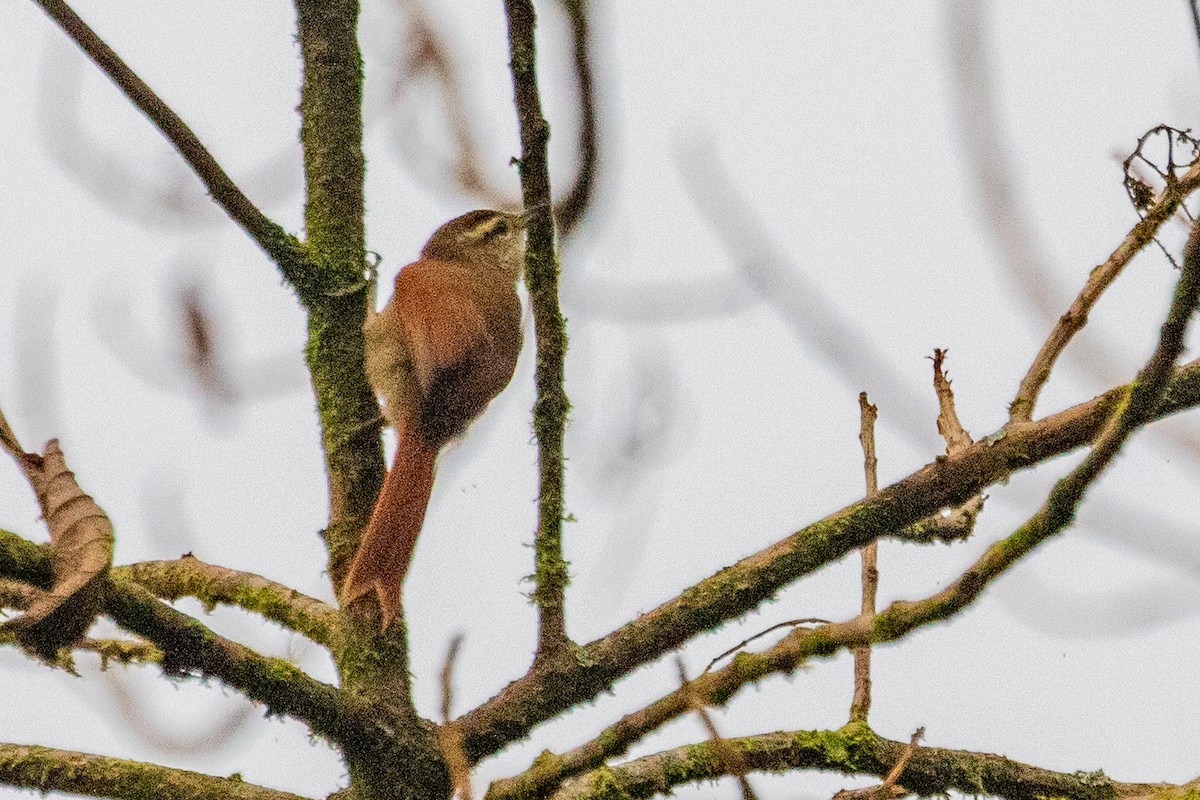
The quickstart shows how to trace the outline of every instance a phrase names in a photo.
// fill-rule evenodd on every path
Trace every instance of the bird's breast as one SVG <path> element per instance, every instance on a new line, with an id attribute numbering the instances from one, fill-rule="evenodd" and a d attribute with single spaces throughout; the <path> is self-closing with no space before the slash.
<path id="1" fill-rule="evenodd" d="M 382 401 L 384 414 L 390 424 L 396 427 L 399 416 L 414 403 L 415 385 L 411 355 L 405 338 L 398 333 L 401 329 L 399 320 L 393 319 L 396 310 L 390 305 L 381 312 L 370 315 L 364 325 L 365 372 L 372 389 Z"/>

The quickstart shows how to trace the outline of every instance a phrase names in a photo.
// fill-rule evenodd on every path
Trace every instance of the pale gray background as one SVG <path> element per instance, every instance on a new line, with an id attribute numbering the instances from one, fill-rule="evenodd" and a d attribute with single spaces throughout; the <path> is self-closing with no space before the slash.
<path id="1" fill-rule="evenodd" d="M 1137 219 L 1121 186 L 1120 160 L 1153 124 L 1193 125 L 1200 105 L 1197 47 L 1185 2 L 874 3 L 593 3 L 602 161 L 593 213 L 563 254 L 571 400 L 567 552 L 572 564 L 568 627 L 576 641 L 591 640 L 703 577 L 862 495 L 856 394 L 865 388 L 880 407 L 880 482 L 902 477 L 939 454 L 928 354 L 946 347 L 963 424 L 978 437 L 998 428 L 1020 377 L 1055 315 Z M 313 404 L 302 367 L 303 317 L 270 263 L 214 205 L 154 130 L 29 1 L 0 3 L 0 342 L 0 401 L 28 447 L 58 435 L 80 480 L 116 522 L 118 563 L 194 553 L 331 599 L 319 536 L 326 498 Z M 895 739 L 926 726 L 926 744 L 995 752 L 1060 771 L 1104 769 L 1117 779 L 1186 781 L 1199 772 L 1195 499 L 1194 414 L 1138 438 L 1096 489 L 1076 528 L 1006 576 L 965 615 L 876 652 L 874 728 Z M 519 579 L 530 571 L 536 485 L 528 413 L 533 396 L 529 348 L 514 383 L 467 439 L 444 458 L 427 526 L 406 589 L 417 697 L 424 712 L 437 713 L 437 675 L 450 636 L 467 635 L 457 677 L 459 711 L 486 699 L 528 666 L 535 620 Z M 79 2 L 77 9 L 185 119 L 256 202 L 292 231 L 301 225 L 294 18 L 289 3 L 163 2 Z M 159 761 L 318 796 L 342 785 L 341 762 L 299 724 L 270 720 L 218 685 L 164 681 L 153 667 L 99 671 L 81 655 L 82 680 L 49 670 L 6 648 L 0 655 L 0 739 Z M 366 3 L 362 37 L 367 73 L 369 247 L 382 255 L 386 282 L 440 222 L 481 202 L 455 195 L 443 166 L 445 133 L 426 85 L 395 94 L 394 71 L 405 56 L 404 18 L 391 3 Z M 1176 272 L 1150 248 L 1095 312 L 1086 339 L 1093 351 L 1049 384 L 1040 413 L 1066 407 L 1130 377 L 1149 351 Z M 429 2 L 433 23 L 453 46 L 489 173 L 514 193 L 517 145 L 500 2 Z M 1040 494 L 1074 459 L 1060 459 L 995 490 L 973 541 L 950 549 L 883 545 L 881 601 L 928 596 L 1036 507 Z M 850 659 L 843 656 L 747 690 L 716 721 L 726 735 L 841 725 L 850 701 Z M 541 748 L 569 748 L 675 684 L 669 658 L 478 768 L 477 783 L 521 770 Z M 748 620 L 696 641 L 684 654 L 693 673 L 725 648 L 771 623 L 796 616 L 851 617 L 857 607 L 856 558 L 788 590 Z M 566 187 L 575 144 L 564 21 L 542 2 L 543 84 L 558 186 Z M 234 399 L 206 395 L 182 365 L 178 293 L 198 284 L 212 309 Z M 218 612 L 213 627 L 332 679 L 322 652 L 238 612 Z M 16 469 L 0 464 L 0 526 L 44 539 L 36 507 Z M 822 797 L 852 780 L 804 774 L 752 780 L 764 797 Z M 1008 166 L 1017 204 L 997 218 L 977 177 L 982 167 Z M 995 230 L 1025 240 L 1047 283 L 1012 276 Z M 689 717 L 638 745 L 637 755 L 705 736 Z M 954 63 L 991 73 L 994 102 Z M 983 32 L 984 62 L 965 48 L 971 26 Z M 1184 227 L 1175 224 L 1163 239 L 1178 250 Z"/>

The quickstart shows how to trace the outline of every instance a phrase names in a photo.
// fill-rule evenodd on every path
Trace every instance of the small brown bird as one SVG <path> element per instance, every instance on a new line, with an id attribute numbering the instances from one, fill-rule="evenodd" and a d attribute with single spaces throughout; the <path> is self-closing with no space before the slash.
<path id="1" fill-rule="evenodd" d="M 339 595 L 345 606 L 375 589 L 385 629 L 400 609 L 403 583 L 429 502 L 437 454 L 450 440 L 462 434 L 512 378 L 522 342 L 520 302 L 516 290 L 524 259 L 523 217 L 491 210 L 476 210 L 447 222 L 430 237 L 417 261 L 404 267 L 397 275 L 391 299 L 380 314 L 370 310 L 364 327 L 366 375 L 381 400 L 387 422 L 396 429 L 398 449 Z"/>

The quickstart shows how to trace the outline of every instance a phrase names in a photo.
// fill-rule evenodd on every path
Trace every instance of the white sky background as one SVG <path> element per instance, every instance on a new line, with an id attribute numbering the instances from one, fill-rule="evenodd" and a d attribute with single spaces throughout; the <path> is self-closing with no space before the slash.
<path id="1" fill-rule="evenodd" d="M 946 347 L 961 420 L 976 438 L 994 431 L 1049 324 L 1013 284 L 986 219 L 952 65 L 951 10 L 970 4 L 595 3 L 593 33 L 601 138 L 598 194 L 588 219 L 563 253 L 565 311 L 570 320 L 568 493 L 569 632 L 585 643 L 723 567 L 863 495 L 856 395 L 864 388 L 880 408 L 880 484 L 908 475 L 940 453 L 928 354 Z M 313 403 L 303 370 L 304 318 L 268 260 L 206 198 L 179 158 L 31 2 L 0 4 L 0 178 L 0 400 L 28 448 L 58 435 L 73 469 L 117 524 L 117 562 L 195 555 L 279 580 L 331 601 L 319 536 L 327 501 Z M 1200 547 L 1191 541 L 1196 452 L 1175 440 L 1194 426 L 1194 413 L 1139 437 L 1089 498 L 1077 527 L 1001 580 L 966 614 L 875 652 L 873 727 L 896 740 L 925 725 L 927 745 L 995 752 L 1059 771 L 1104 769 L 1117 780 L 1186 781 L 1199 772 L 1200 681 L 1194 668 Z M 984 37 L 997 100 L 997 163 L 1005 159 L 1051 289 L 1031 290 L 1057 313 L 1137 220 L 1121 185 L 1120 161 L 1152 125 L 1193 126 L 1198 106 L 1197 48 L 1185 2 L 984 4 Z M 428 522 L 405 590 L 417 697 L 424 713 L 436 714 L 437 675 L 451 635 L 467 634 L 457 676 L 459 712 L 488 698 L 529 664 L 535 619 L 518 580 L 531 571 L 535 484 L 531 439 L 532 349 L 527 348 L 514 383 L 461 445 L 444 457 Z M 297 52 L 290 4 L 81 2 L 75 7 L 177 111 L 266 212 L 294 232 L 301 225 Z M 341 762 L 299 724 L 269 720 L 217 684 L 167 683 L 150 667 L 100 672 L 81 655 L 82 680 L 49 670 L 6 648 L 0 652 L 0 739 L 148 759 L 322 797 L 342 784 Z M 368 79 L 368 247 L 381 254 L 384 287 L 439 223 L 482 202 L 456 194 L 444 165 L 443 134 L 426 85 L 388 104 L 406 28 L 392 5 L 368 2 L 361 31 Z M 1149 248 L 1096 310 L 1084 338 L 1105 357 L 1073 365 L 1048 386 L 1038 416 L 1077 403 L 1132 375 L 1150 351 L 1177 272 Z M 515 195 L 517 145 L 500 2 L 430 3 L 433 22 L 454 50 L 488 173 Z M 1063 458 L 996 488 L 972 542 L 952 547 L 882 546 L 880 603 L 930 595 L 1026 515 L 1070 462 Z M 843 656 L 745 691 L 716 720 L 725 735 L 840 726 L 851 701 L 851 661 Z M 695 642 L 683 654 L 693 673 L 728 646 L 784 618 L 852 616 L 857 608 L 857 557 L 790 588 L 754 615 Z M 566 749 L 675 685 L 667 658 L 478 769 L 478 782 L 519 771 L 543 748 Z M 568 186 L 575 138 L 565 23 L 541 3 L 542 80 L 558 187 Z M 206 397 L 183 365 L 180 291 L 198 285 L 216 323 L 235 399 Z M 209 619 L 216 629 L 333 678 L 320 651 L 227 610 Z M 0 465 L 0 527 L 45 539 L 35 505 L 17 469 Z M 752 778 L 763 797 L 824 797 L 851 779 L 805 775 Z M 635 756 L 705 737 L 697 720 L 683 719 L 637 746 Z M 810 284 L 869 353 L 836 332 L 795 322 L 816 318 Z M 743 268 L 748 255 L 775 266 L 772 299 L 754 293 Z M 764 233 L 732 253 L 744 206 Z M 724 287 L 699 299 L 723 313 L 703 313 L 683 293 L 704 282 Z M 1178 252 L 1183 226 L 1164 237 Z M 834 361 L 814 343 L 833 340 Z M 232 733 L 219 726 L 249 714 Z"/>

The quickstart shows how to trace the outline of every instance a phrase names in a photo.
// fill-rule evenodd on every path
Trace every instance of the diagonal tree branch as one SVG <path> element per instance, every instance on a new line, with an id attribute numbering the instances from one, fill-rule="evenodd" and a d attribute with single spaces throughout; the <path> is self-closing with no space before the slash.
<path id="1" fill-rule="evenodd" d="M 1182 351 L 1187 326 L 1200 298 L 1200 224 L 1195 224 L 1188 242 L 1183 269 L 1154 353 L 1132 384 L 1120 396 L 1116 407 L 1084 461 L 1056 483 L 1042 507 L 1011 535 L 991 546 L 960 578 L 943 590 L 920 602 L 897 601 L 877 616 L 866 613 L 848 622 L 797 630 L 762 654 L 743 653 L 721 671 L 701 675 L 685 689 L 677 690 L 624 717 L 593 740 L 560 756 L 545 754 L 523 775 L 493 784 L 488 800 L 505 800 L 530 793 L 540 795 L 557 788 L 564 778 L 601 765 L 605 759 L 619 754 L 648 733 L 688 711 L 695 695 L 721 704 L 746 685 L 776 672 L 791 672 L 811 656 L 828 656 L 846 648 L 897 640 L 918 627 L 950 617 L 976 600 L 986 586 L 1037 546 L 1069 526 L 1087 489 L 1111 462 L 1127 438 L 1152 418 L 1167 388 L 1174 361 Z"/>
<path id="2" fill-rule="evenodd" d="M 0 783 L 43 792 L 58 791 L 101 797 L 140 800 L 147 797 L 186 798 L 190 800 L 302 800 L 301 796 L 247 783 L 236 777 L 225 778 L 143 762 L 38 746 L 0 743 Z"/>
<path id="3" fill-rule="evenodd" d="M 955 791 L 970 795 L 1000 796 L 1010 800 L 1032 800 L 1049 797 L 1077 800 L 1110 800 L 1150 796 L 1173 788 L 1163 784 L 1119 783 L 1099 773 L 1086 772 L 1060 773 L 1025 764 L 998 755 L 920 746 L 911 752 L 900 779 L 904 788 L 925 798 Z M 778 773 L 802 769 L 840 772 L 849 775 L 869 774 L 884 778 L 909 748 L 909 744 L 881 738 L 865 725 L 854 724 L 837 731 L 802 731 L 778 732 L 725 740 L 724 744 L 738 752 L 751 770 Z M 715 780 L 725 775 L 718 755 L 708 743 L 671 749 L 614 766 L 596 769 L 565 782 L 551 800 L 597 800 L 615 795 L 629 800 L 669 795 L 675 787 L 689 783 Z"/>
<path id="4" fill-rule="evenodd" d="M 164 604 L 146 589 L 122 577 L 112 577 L 103 591 L 104 612 L 122 627 L 152 643 L 162 651 L 162 669 L 170 675 L 196 674 L 217 678 L 253 701 L 265 704 L 271 713 L 286 714 L 305 722 L 314 732 L 339 743 L 355 737 L 367 716 L 356 700 L 342 696 L 338 689 L 311 678 L 300 669 L 281 659 L 264 657 L 211 631 L 203 623 Z M 0 575 L 45 587 L 50 581 L 50 561 L 47 547 L 28 542 L 12 532 L 0 531 Z"/>
<path id="5" fill-rule="evenodd" d="M 1048 379 L 1060 355 L 1073 338 L 1086 324 L 1091 309 L 1137 253 L 1153 241 L 1162 225 L 1174 215 L 1185 198 L 1200 186 L 1200 162 L 1191 166 L 1181 178 L 1169 182 L 1146 210 L 1145 215 L 1112 253 L 1107 260 L 1092 270 L 1085 284 L 1067 311 L 1062 315 L 1042 346 L 1022 381 L 1017 394 L 1010 406 L 1010 417 L 1015 423 L 1028 422 L 1031 418 L 1039 393 Z"/>
<path id="6" fill-rule="evenodd" d="M 177 150 L 204 184 L 213 198 L 279 266 L 287 280 L 298 287 L 308 285 L 318 275 L 299 241 L 262 213 L 232 180 L 186 124 L 63 0 L 35 0 L 60 27 L 100 68 L 139 110 L 143 112 Z"/>
<path id="7" fill-rule="evenodd" d="M 392 781 L 409 776 L 412 770 L 405 758 L 412 755 L 412 744 L 396 733 L 412 723 L 403 706 L 369 702 L 358 694 L 346 693 L 316 680 L 285 660 L 265 657 L 212 632 L 200 622 L 164 604 L 144 588 L 122 578 L 112 579 L 104 591 L 105 612 L 118 624 L 157 646 L 162 652 L 161 664 L 164 672 L 174 675 L 194 674 L 217 679 L 276 714 L 292 716 L 305 723 L 315 734 L 325 737 L 348 752 L 382 765 L 379 779 Z M 39 585 L 48 585 L 51 580 L 48 547 L 28 542 L 11 532 L 0 530 L 0 575 Z"/>
<path id="8" fill-rule="evenodd" d="M 574 705 L 594 698 L 634 669 L 674 649 L 702 631 L 713 629 L 757 607 L 782 587 L 878 537 L 897 531 L 942 509 L 964 503 L 990 485 L 1014 473 L 1090 443 L 1096 437 L 1130 388 L 1125 385 L 1057 414 L 983 438 L 962 452 L 943 457 L 880 492 L 876 498 L 861 501 L 809 526 L 713 575 L 612 633 L 585 646 L 571 658 L 541 665 L 481 706 L 461 717 L 468 755 L 477 760 L 526 735 L 535 726 Z M 1175 371 L 1152 417 L 1160 418 L 1200 404 L 1200 363 L 1199 359 Z"/>
<path id="9" fill-rule="evenodd" d="M 342 714 L 338 690 L 311 677 L 287 661 L 262 656 L 243 646 L 213 632 L 197 620 L 164 604 L 146 589 L 125 579 L 114 577 L 106 597 L 106 613 L 122 627 L 153 643 L 163 651 L 163 671 L 171 675 L 196 674 L 215 677 L 250 698 L 267 706 L 269 712 L 297 717 L 316 732 L 337 742 Z"/>
<path id="10" fill-rule="evenodd" d="M 206 563 L 190 555 L 171 561 L 149 561 L 113 568 L 112 574 L 129 580 L 148 589 L 158 597 L 172 601 L 187 596 L 197 598 L 209 608 L 221 604 L 233 605 L 257 613 L 330 649 L 339 648 L 341 635 L 338 610 L 321 601 L 261 576 Z"/>
<path id="11" fill-rule="evenodd" d="M 143 663 L 162 663 L 162 653 L 156 646 L 140 640 L 112 638 L 98 639 L 82 637 L 70 645 L 71 650 L 93 652 L 99 656 L 103 672 L 112 661 L 122 664 Z M 20 581 L 0 578 L 0 609 L 13 609 L 26 610 L 34 604 L 42 592 L 31 585 Z M 10 631 L 0 632 L 0 644 L 17 643 L 17 637 Z M 65 666 L 60 662 L 57 666 Z"/>
<path id="12" fill-rule="evenodd" d="M 213 677 L 268 708 L 268 713 L 289 715 L 305 723 L 313 731 L 340 746 L 344 752 L 382 764 L 399 764 L 394 768 L 380 767 L 380 780 L 396 780 L 398 775 L 411 777 L 412 767 L 402 760 L 411 755 L 411 744 L 396 732 L 413 721 L 404 706 L 370 702 L 357 694 L 345 692 L 316 680 L 287 661 L 258 654 L 205 628 L 200 622 L 165 605 L 145 589 L 126 580 L 114 579 L 106 595 L 106 611 L 118 624 L 158 646 L 163 651 L 162 668 L 169 674 L 195 674 Z"/>

